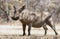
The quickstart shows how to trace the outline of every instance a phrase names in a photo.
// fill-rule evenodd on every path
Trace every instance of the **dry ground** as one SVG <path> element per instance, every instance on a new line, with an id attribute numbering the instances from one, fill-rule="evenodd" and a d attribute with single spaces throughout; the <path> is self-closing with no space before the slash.
<path id="1" fill-rule="evenodd" d="M 22 26 L 20 22 L 19 24 L 16 20 L 15 22 L 4 24 L 0 24 L 0 39 L 60 39 L 60 26 L 58 25 L 56 25 L 56 29 L 58 33 L 58 35 L 55 35 L 55 34 L 51 28 L 49 27 L 47 28 L 49 28 L 47 33 L 48 34 L 44 36 L 44 32 L 43 28 L 33 28 L 32 26 L 31 32 L 31 36 L 28 36 L 27 33 L 28 35 L 27 30 L 27 26 L 26 28 L 26 36 L 22 36 L 23 31 L 22 30 Z M 13 23 L 14 23 L 14 24 L 13 25 Z M 17 24 L 16 25 L 16 23 L 17 23 Z"/>
<path id="2" fill-rule="evenodd" d="M 43 36 L 32 35 L 30 36 L 24 36 L 12 35 L 2 35 L 4 36 L 0 36 L 0 39 L 60 39 L 60 36 L 49 35 Z"/>

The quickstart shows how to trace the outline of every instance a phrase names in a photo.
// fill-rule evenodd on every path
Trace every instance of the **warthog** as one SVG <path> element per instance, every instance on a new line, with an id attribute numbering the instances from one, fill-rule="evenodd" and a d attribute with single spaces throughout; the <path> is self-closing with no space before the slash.
<path id="1" fill-rule="evenodd" d="M 40 13 L 33 13 L 32 12 L 31 13 L 23 9 L 25 9 L 25 6 L 24 6 L 18 10 L 19 11 L 19 13 L 17 13 L 16 8 L 14 7 L 15 11 L 14 11 L 14 16 L 12 17 L 13 20 L 18 20 L 19 19 L 21 22 L 23 26 L 23 37 L 25 35 L 26 25 L 28 25 L 28 35 L 30 35 L 30 30 L 31 30 L 31 27 L 40 28 L 40 27 L 43 27 L 44 30 L 45 30 L 45 36 L 47 32 L 47 28 L 46 25 L 49 25 L 53 29 L 56 35 L 59 34 L 56 32 L 56 30 L 55 30 L 55 26 L 52 25 L 50 20 L 49 19 L 51 18 L 52 15 L 50 15 L 43 20 L 41 20 L 41 14 Z M 17 15 L 18 14 L 18 15 Z"/>

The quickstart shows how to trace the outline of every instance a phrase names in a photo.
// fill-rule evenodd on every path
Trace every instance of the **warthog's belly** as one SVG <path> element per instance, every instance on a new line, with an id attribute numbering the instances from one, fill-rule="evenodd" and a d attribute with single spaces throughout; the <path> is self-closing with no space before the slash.
<path id="1" fill-rule="evenodd" d="M 39 28 L 43 26 L 45 22 L 43 21 L 42 21 L 38 23 L 37 22 L 32 24 L 32 27 Z"/>

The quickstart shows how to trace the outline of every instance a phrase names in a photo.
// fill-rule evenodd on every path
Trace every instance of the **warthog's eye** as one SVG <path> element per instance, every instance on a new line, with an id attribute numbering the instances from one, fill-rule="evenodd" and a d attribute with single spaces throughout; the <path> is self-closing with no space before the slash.
<path id="1" fill-rule="evenodd" d="M 13 20 L 18 20 L 19 19 L 19 15 L 18 17 L 12 17 Z"/>

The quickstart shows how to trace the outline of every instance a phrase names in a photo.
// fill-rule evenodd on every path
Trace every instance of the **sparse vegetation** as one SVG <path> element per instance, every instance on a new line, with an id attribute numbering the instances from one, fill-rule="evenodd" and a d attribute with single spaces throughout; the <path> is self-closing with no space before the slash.
<path id="1" fill-rule="evenodd" d="M 59 9 L 60 5 L 60 1 L 58 0 L 8 0 L 10 1 L 6 0 L 0 0 L 0 22 L 8 21 L 6 20 L 11 18 L 10 17 L 14 12 L 14 8 L 13 7 L 14 5 L 17 9 L 17 10 L 23 6 L 25 4 L 27 9 L 34 12 L 43 12 L 46 11 L 44 12 L 54 13 L 52 17 L 53 17 L 53 21 L 57 23 L 60 23 L 60 13 L 58 9 Z M 2 9 L 1 10 L 1 8 L 2 8 Z M 55 12 L 58 12 L 58 13 Z"/>

